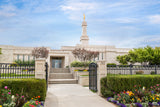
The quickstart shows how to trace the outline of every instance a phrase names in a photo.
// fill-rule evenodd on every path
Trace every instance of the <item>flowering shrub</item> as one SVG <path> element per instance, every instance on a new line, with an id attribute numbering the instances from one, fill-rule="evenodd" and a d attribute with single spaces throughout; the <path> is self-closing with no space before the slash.
<path id="1" fill-rule="evenodd" d="M 31 100 L 26 102 L 23 107 L 43 107 L 43 102 L 41 102 L 39 101 L 40 97 L 41 96 L 36 96 L 38 97 L 33 97 Z"/>
<path id="2" fill-rule="evenodd" d="M 6 107 L 22 107 L 26 101 L 26 99 L 24 95 L 22 95 L 22 92 L 20 96 L 19 94 L 13 95 L 11 94 L 11 90 L 6 86 L 5 85 L 4 89 L 1 90 L 0 101 L 0 107 L 3 107 L 1 106 Z M 22 91 L 23 93 L 23 88 Z"/>
<path id="3" fill-rule="evenodd" d="M 152 86 L 148 89 L 145 89 L 147 88 L 140 86 L 142 85 L 135 85 L 133 90 L 131 91 L 124 91 L 120 93 L 114 95 L 114 98 L 111 97 L 107 98 L 107 100 L 115 104 L 116 104 L 121 107 L 130 107 L 131 104 L 132 106 L 133 107 L 144 107 L 156 105 L 160 106 L 160 93 L 159 95 L 160 89 L 160 85 L 158 84 L 154 86 Z"/>
<path id="4" fill-rule="evenodd" d="M 6 86 L 5 85 L 4 89 L 1 90 L 0 101 L 0 105 L 4 107 L 14 107 L 16 105 L 14 95 L 11 95 L 11 90 L 8 90 L 10 89 Z"/>

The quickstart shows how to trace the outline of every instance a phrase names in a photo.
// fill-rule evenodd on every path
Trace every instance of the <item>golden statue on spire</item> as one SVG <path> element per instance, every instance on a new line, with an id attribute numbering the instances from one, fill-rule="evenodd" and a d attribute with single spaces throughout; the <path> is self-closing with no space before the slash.
<path id="1" fill-rule="evenodd" d="M 83 18 L 85 21 L 85 14 L 83 14 Z"/>

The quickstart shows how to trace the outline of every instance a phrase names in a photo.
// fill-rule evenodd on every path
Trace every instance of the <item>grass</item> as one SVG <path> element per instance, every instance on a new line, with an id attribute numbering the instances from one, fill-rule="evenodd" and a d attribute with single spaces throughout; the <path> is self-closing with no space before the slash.
<path id="1" fill-rule="evenodd" d="M 35 76 L 35 74 L 20 74 L 10 73 L 6 74 L 8 73 L 2 73 L 1 72 L 0 77 L 11 77 L 24 76 Z"/>
<path id="2" fill-rule="evenodd" d="M 85 76 L 86 77 L 90 75 L 82 75 L 80 76 Z"/>

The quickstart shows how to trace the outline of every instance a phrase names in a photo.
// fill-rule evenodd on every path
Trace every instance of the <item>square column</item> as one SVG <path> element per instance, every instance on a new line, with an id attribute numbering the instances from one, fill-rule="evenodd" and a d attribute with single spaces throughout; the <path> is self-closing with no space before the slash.
<path id="1" fill-rule="evenodd" d="M 45 73 L 46 75 L 45 70 L 45 65 L 46 59 L 44 58 L 39 58 L 35 60 L 35 78 L 40 79 L 45 79 Z"/>
<path id="2" fill-rule="evenodd" d="M 97 69 L 97 87 L 98 91 L 97 94 L 101 96 L 102 96 L 101 91 L 101 78 L 102 78 L 107 76 L 107 72 L 106 61 L 104 60 L 100 60 L 102 61 L 97 61 L 98 68 Z"/>

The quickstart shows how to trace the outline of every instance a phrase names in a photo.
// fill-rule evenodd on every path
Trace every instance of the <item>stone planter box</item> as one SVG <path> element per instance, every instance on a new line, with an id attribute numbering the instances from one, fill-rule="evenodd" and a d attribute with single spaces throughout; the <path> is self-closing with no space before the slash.
<path id="1" fill-rule="evenodd" d="M 84 75 L 89 75 L 89 72 L 87 71 L 77 71 L 77 75 L 79 76 Z"/>
<path id="2" fill-rule="evenodd" d="M 79 76 L 78 81 L 79 84 L 83 86 L 89 86 L 89 76 Z"/>

